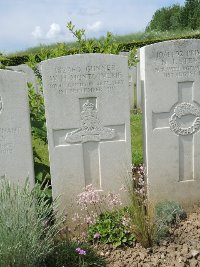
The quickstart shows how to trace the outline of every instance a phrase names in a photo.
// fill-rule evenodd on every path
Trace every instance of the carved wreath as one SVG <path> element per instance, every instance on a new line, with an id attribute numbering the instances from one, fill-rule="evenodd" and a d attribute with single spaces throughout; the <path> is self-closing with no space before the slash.
<path id="1" fill-rule="evenodd" d="M 178 135 L 184 135 L 193 134 L 199 130 L 200 128 L 200 109 L 198 108 L 193 104 L 184 102 L 184 103 L 179 104 L 175 107 L 174 112 L 170 118 L 169 121 L 170 129 Z M 185 115 L 193 115 L 196 117 L 194 121 L 191 126 L 186 128 L 180 127 L 180 126 L 177 121 L 177 118 L 181 119 L 180 118 Z"/>

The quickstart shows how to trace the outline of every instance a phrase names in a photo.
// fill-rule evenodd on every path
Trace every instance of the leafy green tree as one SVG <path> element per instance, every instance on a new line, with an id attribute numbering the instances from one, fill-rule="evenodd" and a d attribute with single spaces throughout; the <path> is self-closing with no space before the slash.
<path id="1" fill-rule="evenodd" d="M 182 10 L 180 16 L 181 24 L 182 28 L 188 28 L 194 30 L 200 28 L 200 0 L 186 0 L 185 3 L 185 5 Z"/>
<path id="2" fill-rule="evenodd" d="M 146 31 L 153 31 L 151 30 L 160 31 L 166 31 L 182 29 L 188 29 L 195 30 L 200 29 L 200 0 L 185 0 L 185 2 L 183 6 L 178 5 L 178 4 L 170 6 L 171 7 L 164 7 L 156 11 L 153 16 L 152 19 L 146 29 Z"/>
<path id="3" fill-rule="evenodd" d="M 146 31 L 153 30 L 160 31 L 175 30 L 181 27 L 180 21 L 180 17 L 181 11 L 182 9 L 180 5 L 177 4 L 169 7 L 164 7 L 160 9 L 157 10 L 154 14 L 152 19 L 146 29 Z"/>

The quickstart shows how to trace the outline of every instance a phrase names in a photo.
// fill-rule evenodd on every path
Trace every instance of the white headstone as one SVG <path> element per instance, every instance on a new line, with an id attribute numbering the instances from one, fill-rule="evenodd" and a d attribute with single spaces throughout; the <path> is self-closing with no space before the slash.
<path id="1" fill-rule="evenodd" d="M 141 109 L 142 105 L 142 85 L 141 81 L 140 68 L 140 49 L 138 49 L 138 53 L 137 54 L 139 62 L 138 62 L 136 66 L 137 72 L 136 87 L 136 91 L 137 99 L 136 101 L 138 110 L 139 109 Z"/>
<path id="2" fill-rule="evenodd" d="M 30 117 L 28 101 L 27 88 L 26 82 L 24 74 L 12 71 L 0 70 L 0 177 L 4 176 L 13 182 L 18 182 L 23 185 L 27 177 L 29 177 L 29 181 L 32 187 L 34 183 L 33 161 L 32 146 L 31 138 Z"/>
<path id="3" fill-rule="evenodd" d="M 61 195 L 62 204 L 65 208 L 69 207 L 70 201 L 77 196 L 86 185 L 91 184 L 97 189 L 102 190 L 118 192 L 129 170 L 131 162 L 130 129 L 129 101 L 128 90 L 128 71 L 127 58 L 122 56 L 98 54 L 84 54 L 80 55 L 72 55 L 49 60 L 42 62 L 42 71 L 48 134 L 52 183 L 54 197 Z"/>
<path id="4" fill-rule="evenodd" d="M 130 105 L 130 109 L 133 109 L 134 107 L 135 91 L 137 73 L 136 66 L 133 66 L 129 67 L 129 91 Z M 127 57 L 129 56 L 129 52 L 120 52 L 119 54 Z"/>
<path id="5" fill-rule="evenodd" d="M 38 85 L 36 76 L 33 70 L 29 66 L 25 64 L 20 64 L 22 65 L 12 66 L 8 66 L 7 69 L 16 71 L 25 73 L 25 74 L 27 78 L 27 82 L 32 83 L 33 87 L 34 87 L 36 92 L 39 92 L 39 85 Z"/>
<path id="6" fill-rule="evenodd" d="M 135 105 L 135 94 L 136 78 L 136 72 L 137 74 L 136 66 L 133 66 L 129 67 L 129 85 L 130 101 L 130 108 L 133 109 Z"/>
<path id="7" fill-rule="evenodd" d="M 200 40 L 190 39 L 192 40 L 184 40 L 168 41 L 144 47 L 140 50 L 141 54 L 141 76 L 144 82 L 145 104 L 144 108 L 145 124 L 145 153 L 147 173 L 147 180 L 149 191 L 149 195 L 156 200 L 174 200 L 182 203 L 188 206 L 200 200 L 200 107 Z"/>

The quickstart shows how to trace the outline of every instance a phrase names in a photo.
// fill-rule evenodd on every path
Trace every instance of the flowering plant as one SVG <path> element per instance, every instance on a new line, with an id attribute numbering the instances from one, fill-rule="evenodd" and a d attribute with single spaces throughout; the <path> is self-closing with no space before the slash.
<path id="1" fill-rule="evenodd" d="M 98 216 L 103 213 L 112 211 L 116 210 L 122 205 L 119 194 L 116 194 L 109 192 L 107 194 L 102 191 L 98 190 L 97 190 L 90 184 L 85 187 L 81 193 L 77 196 L 77 205 L 80 209 L 80 213 L 76 211 L 72 217 L 72 221 L 75 226 L 73 230 L 77 233 L 77 229 L 78 230 L 80 239 L 85 238 L 86 238 L 86 234 L 85 231 L 87 231 L 90 225 L 94 225 L 96 223 Z"/>
<path id="2" fill-rule="evenodd" d="M 95 224 L 90 225 L 88 231 L 88 240 L 91 242 L 98 242 L 106 244 L 112 244 L 114 248 L 115 247 L 118 247 L 124 245 L 132 245 L 135 239 L 134 235 L 131 233 L 129 221 L 129 218 L 126 207 L 125 209 L 121 209 L 110 212 L 106 212 L 99 215 L 97 219 Z"/>

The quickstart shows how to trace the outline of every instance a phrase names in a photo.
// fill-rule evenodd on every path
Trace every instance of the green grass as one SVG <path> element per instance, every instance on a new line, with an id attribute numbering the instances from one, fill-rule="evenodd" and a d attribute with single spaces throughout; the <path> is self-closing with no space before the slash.
<path id="1" fill-rule="evenodd" d="M 132 162 L 136 165 L 143 163 L 143 147 L 142 128 L 142 114 L 140 113 L 136 114 L 131 114 L 131 118 L 130 122 L 131 126 L 131 138 L 132 156 Z"/>

